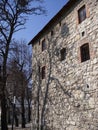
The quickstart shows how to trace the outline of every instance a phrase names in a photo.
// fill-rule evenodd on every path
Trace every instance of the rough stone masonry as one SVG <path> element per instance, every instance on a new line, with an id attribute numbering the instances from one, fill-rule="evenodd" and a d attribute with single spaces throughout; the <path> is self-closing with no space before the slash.
<path id="1" fill-rule="evenodd" d="M 98 130 L 98 0 L 70 0 L 54 18 L 32 39 L 31 43 L 33 47 L 33 95 L 32 124 L 34 129 L 40 128 L 43 124 L 43 129 L 54 130 Z M 81 19 L 85 17 L 85 19 Z"/>

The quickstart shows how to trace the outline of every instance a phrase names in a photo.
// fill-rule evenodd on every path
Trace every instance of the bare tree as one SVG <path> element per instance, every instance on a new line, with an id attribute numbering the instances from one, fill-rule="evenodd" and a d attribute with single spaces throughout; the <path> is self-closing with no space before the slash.
<path id="1" fill-rule="evenodd" d="M 15 32 L 19 31 L 19 30 L 24 28 L 24 25 L 27 19 L 26 15 L 35 14 L 37 15 L 45 13 L 44 12 L 43 8 L 41 6 L 33 7 L 32 8 L 33 4 L 31 3 L 35 1 L 29 0 L 23 0 L 25 1 L 19 0 L 1 0 L 0 3 L 0 58 L 2 61 L 1 66 L 2 64 L 2 83 L 3 81 L 1 88 L 2 93 L 1 97 L 1 129 L 3 130 L 7 130 L 7 126 L 6 113 L 6 91 L 5 93 L 6 88 L 7 72 L 7 64 L 8 56 L 10 48 L 10 45 L 12 41 L 13 35 Z M 37 2 L 41 2 L 41 0 L 36 0 Z"/>
<path id="2" fill-rule="evenodd" d="M 26 97 L 28 105 L 28 122 L 32 121 L 31 120 L 31 114 L 32 102 L 32 89 L 31 85 L 33 84 L 30 84 L 29 87 L 25 88 L 27 89 L 26 93 Z"/>
<path id="3" fill-rule="evenodd" d="M 11 73 L 10 75 L 10 79 L 8 77 L 9 81 L 8 79 L 8 83 L 11 78 L 12 81 L 11 81 L 13 85 L 13 89 L 12 92 L 14 95 L 12 96 L 16 96 L 17 99 L 19 104 L 21 105 L 21 113 L 22 127 L 25 128 L 25 122 L 26 124 L 25 117 L 26 114 L 25 110 L 27 107 L 28 111 L 28 121 L 30 121 L 31 109 L 31 93 L 30 89 L 31 90 L 30 86 L 31 82 L 30 83 L 32 73 L 31 62 L 31 52 L 29 48 L 27 46 L 23 40 L 17 44 L 17 42 L 12 43 L 14 44 L 14 49 L 13 47 L 14 54 L 13 52 L 11 56 L 10 56 L 11 58 L 9 62 L 9 73 Z"/>

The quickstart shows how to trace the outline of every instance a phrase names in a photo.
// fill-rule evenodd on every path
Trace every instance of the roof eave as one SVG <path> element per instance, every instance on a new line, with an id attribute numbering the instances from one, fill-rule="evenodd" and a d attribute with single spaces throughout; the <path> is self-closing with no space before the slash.
<path id="1" fill-rule="evenodd" d="M 38 40 L 44 32 L 48 29 L 49 29 L 50 26 L 54 24 L 52 23 L 54 23 L 58 20 L 56 19 L 59 19 L 63 13 L 69 10 L 72 5 L 73 4 L 77 1 L 79 0 L 69 0 L 57 14 L 45 25 L 47 26 L 44 26 L 42 30 L 28 43 L 28 45 L 32 44 L 32 45 L 38 41 Z"/>

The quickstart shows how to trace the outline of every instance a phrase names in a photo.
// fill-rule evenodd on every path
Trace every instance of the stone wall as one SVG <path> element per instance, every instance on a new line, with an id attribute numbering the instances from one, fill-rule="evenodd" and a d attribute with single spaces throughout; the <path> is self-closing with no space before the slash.
<path id="1" fill-rule="evenodd" d="M 44 119 L 44 123 L 47 127 L 47 129 L 52 130 L 97 130 L 98 128 L 98 0 L 83 0 L 75 3 L 69 11 L 65 13 L 61 22 L 51 28 L 55 32 L 52 37 L 50 32 L 40 39 L 40 43 L 34 44 L 33 47 L 33 67 L 35 71 L 33 71 L 33 103 L 32 118 L 34 127 L 36 128 L 37 124 L 38 102 L 37 98 L 38 96 L 38 89 L 40 86 L 39 94 L 39 98 L 40 102 L 39 107 L 39 124 L 40 126 L 41 113 L 43 106 L 45 94 L 47 89 L 47 97 L 45 106 Z M 86 44 L 84 43 L 89 43 L 90 55 L 90 59 L 84 62 L 81 62 L 80 49 L 81 45 Z M 86 6 L 87 18 L 80 24 L 78 23 L 77 10 L 84 5 Z M 39 74 L 38 67 L 46 66 L 46 77 L 42 81 L 41 74 L 39 79 Z M 66 56 L 65 60 L 61 61 L 60 56 L 61 58 L 60 51 L 62 48 L 66 48 Z M 42 52 L 41 49 L 41 41 L 46 38 L 47 49 Z"/>
<path id="2" fill-rule="evenodd" d="M 13 128 L 15 130 L 31 130 L 31 127 L 24 128 L 20 128 L 16 127 L 18 128 Z M 12 130 L 12 128 L 10 128 L 7 130 Z"/>

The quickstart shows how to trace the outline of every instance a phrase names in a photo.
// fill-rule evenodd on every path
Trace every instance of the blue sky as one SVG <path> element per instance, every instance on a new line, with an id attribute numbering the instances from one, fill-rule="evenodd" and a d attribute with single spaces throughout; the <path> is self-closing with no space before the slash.
<path id="1" fill-rule="evenodd" d="M 36 16 L 33 15 L 29 17 L 29 19 L 25 25 L 26 29 L 20 31 L 16 33 L 14 37 L 18 40 L 24 39 L 28 42 L 44 27 L 57 12 L 65 5 L 68 0 L 45 0 L 45 3 L 44 1 L 43 5 L 47 11 L 47 16 L 44 15 Z"/>

